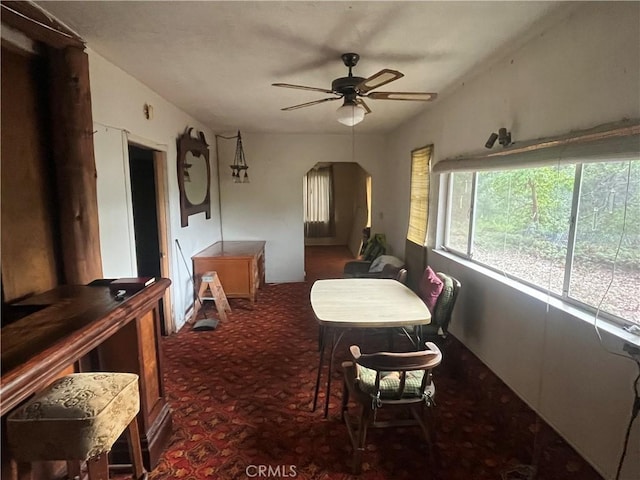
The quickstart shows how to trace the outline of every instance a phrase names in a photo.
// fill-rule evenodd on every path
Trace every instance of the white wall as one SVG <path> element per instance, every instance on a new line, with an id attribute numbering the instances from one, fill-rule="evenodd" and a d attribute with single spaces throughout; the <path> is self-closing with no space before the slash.
<path id="1" fill-rule="evenodd" d="M 261 134 L 243 132 L 243 143 L 251 181 L 249 184 L 233 184 L 228 166 L 232 162 L 235 150 L 235 142 L 228 140 L 219 140 L 219 153 L 221 161 L 221 182 L 223 235 L 225 240 L 266 240 L 266 282 L 271 283 L 304 281 L 304 244 L 302 179 L 305 173 L 318 162 L 357 162 L 372 175 L 374 187 L 372 202 L 373 212 L 379 212 L 373 219 L 374 227 L 372 231 L 384 231 L 384 223 L 378 220 L 385 208 L 380 200 L 381 190 L 376 190 L 377 179 L 383 175 L 382 168 L 386 146 L 385 139 L 379 135 L 355 135 L 355 155 L 352 155 L 352 141 L 349 135 Z"/>
<path id="2" fill-rule="evenodd" d="M 394 245 L 404 245 L 408 217 L 410 150 L 431 143 L 435 145 L 434 160 L 481 151 L 489 133 L 507 126 L 516 142 L 582 129 L 627 118 L 640 118 L 640 4 L 636 2 L 587 2 L 512 53 L 499 59 L 485 70 L 465 79 L 461 87 L 441 97 L 428 111 L 397 129 L 389 139 L 389 168 L 383 176 L 387 181 L 383 201 L 395 215 L 386 215 L 387 235 Z M 451 331 L 560 433 L 606 478 L 613 478 L 632 406 L 632 383 L 637 370 L 633 363 L 611 354 L 599 345 L 593 326 L 570 311 L 551 307 L 548 315 L 546 299 L 529 295 L 504 284 L 501 280 L 464 266 L 444 256 L 430 252 L 428 258 L 433 267 L 458 275 L 462 283 L 461 302 L 452 321 Z M 636 422 L 621 479 L 640 479 L 640 422 Z M 438 194 L 437 181 L 432 186 L 430 217 L 435 218 Z M 604 332 L 605 343 L 619 351 L 621 345 Z M 434 245 L 435 222 L 430 223 L 429 245 Z"/>
<path id="3" fill-rule="evenodd" d="M 169 198 L 169 253 L 172 284 L 171 288 L 174 320 L 179 328 L 184 322 L 184 314 L 191 307 L 193 296 L 189 274 L 177 250 L 175 239 L 179 241 L 190 269 L 192 255 L 220 239 L 220 228 L 215 161 L 214 135 L 209 129 L 168 102 L 141 83 L 94 52 L 88 49 L 94 126 L 94 140 L 97 174 L 99 221 L 104 278 L 134 276 L 136 272 L 135 250 L 128 170 L 127 140 L 132 141 L 153 149 L 166 152 L 167 168 L 166 186 Z M 180 223 L 179 192 L 177 180 L 177 155 L 176 140 L 187 126 L 203 131 L 210 146 L 210 157 L 212 164 L 212 216 L 208 221 L 203 213 L 189 217 L 189 227 L 182 228 Z M 153 119 L 144 119 L 143 107 L 146 102 L 154 108 Z"/>

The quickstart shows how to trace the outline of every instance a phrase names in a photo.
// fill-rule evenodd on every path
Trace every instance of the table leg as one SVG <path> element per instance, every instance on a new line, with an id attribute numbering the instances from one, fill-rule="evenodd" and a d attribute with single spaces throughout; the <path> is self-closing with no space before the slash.
<path id="1" fill-rule="evenodd" d="M 421 350 L 425 349 L 425 344 L 424 339 L 422 334 L 423 332 L 423 327 L 422 325 L 418 325 L 414 327 L 414 328 L 416 332 L 417 344 L 417 350 Z"/>
<path id="2" fill-rule="evenodd" d="M 324 339 L 325 341 L 324 335 L 324 331 L 325 327 L 323 325 L 319 325 L 318 342 L 318 347 L 319 351 L 323 349 L 324 347 Z"/>
<path id="3" fill-rule="evenodd" d="M 332 337 L 332 342 L 329 361 L 329 366 L 328 375 L 326 396 L 325 401 L 324 418 L 327 418 L 328 414 L 329 399 L 330 395 L 331 387 L 331 380 L 333 364 L 333 360 L 335 352 L 346 332 L 344 329 L 338 336 L 335 330 Z"/>
<path id="4" fill-rule="evenodd" d="M 322 367 L 323 363 L 325 346 L 325 342 L 326 328 L 321 325 L 320 330 L 319 352 L 320 350 L 319 361 L 316 383 L 315 388 L 314 398 L 312 411 L 315 411 L 317 405 L 317 401 L 321 376 Z"/>
<path id="5" fill-rule="evenodd" d="M 329 399 L 330 395 L 331 387 L 332 371 L 333 363 L 333 359 L 336 346 L 336 336 L 335 331 L 332 336 L 332 340 L 329 360 L 327 384 L 325 400 L 324 418 L 327 418 L 328 414 Z"/>

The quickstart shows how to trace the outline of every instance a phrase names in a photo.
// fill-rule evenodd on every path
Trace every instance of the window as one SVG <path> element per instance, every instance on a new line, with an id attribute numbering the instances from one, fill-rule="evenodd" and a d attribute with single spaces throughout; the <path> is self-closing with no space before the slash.
<path id="1" fill-rule="evenodd" d="M 571 194 L 575 167 L 564 166 L 559 168 L 549 167 L 534 169 L 487 172 L 478 175 L 475 214 L 475 226 L 471 256 L 479 262 L 491 266 L 537 286 L 550 289 L 554 293 L 561 294 L 571 205 Z"/>
<path id="2" fill-rule="evenodd" d="M 413 150 L 412 153 L 410 195 L 410 208 L 409 223 L 407 237 L 408 240 L 421 246 L 425 244 L 426 239 L 428 216 L 429 176 L 429 169 L 432 150 L 432 145 Z"/>
<path id="3" fill-rule="evenodd" d="M 466 252 L 468 248 L 471 207 L 473 179 L 473 174 L 469 172 L 461 172 L 452 177 L 452 181 L 449 202 L 449 220 L 448 239 L 447 246 L 450 248 L 460 252 Z"/>
<path id="4" fill-rule="evenodd" d="M 304 224 L 305 232 L 305 236 L 310 237 L 331 237 L 334 233 L 334 216 L 333 193 L 333 175 L 331 166 L 311 169 L 304 177 L 303 182 Z"/>
<path id="5" fill-rule="evenodd" d="M 640 160 L 562 164 L 554 166 L 478 172 L 455 172 L 450 174 L 445 245 L 448 249 L 530 285 L 572 302 L 587 306 L 631 323 L 640 324 L 640 308 L 637 295 L 640 287 Z"/>
<path id="6" fill-rule="evenodd" d="M 569 296 L 587 304 L 596 305 L 602 300 L 601 309 L 640 324 L 640 312 L 637 297 L 640 287 L 640 161 L 584 164 L 582 168 L 574 251 L 568 292 Z M 609 294 L 603 297 L 603 288 L 612 281 Z"/>

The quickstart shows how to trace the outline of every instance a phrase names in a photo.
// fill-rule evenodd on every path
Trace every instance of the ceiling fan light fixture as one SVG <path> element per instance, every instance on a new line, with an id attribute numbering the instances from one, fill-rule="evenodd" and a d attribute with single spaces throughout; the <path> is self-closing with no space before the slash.
<path id="1" fill-rule="evenodd" d="M 342 124 L 348 126 L 353 126 L 361 122 L 364 118 L 366 112 L 365 108 L 358 104 L 350 103 L 345 102 L 343 105 L 336 110 L 337 120 Z"/>

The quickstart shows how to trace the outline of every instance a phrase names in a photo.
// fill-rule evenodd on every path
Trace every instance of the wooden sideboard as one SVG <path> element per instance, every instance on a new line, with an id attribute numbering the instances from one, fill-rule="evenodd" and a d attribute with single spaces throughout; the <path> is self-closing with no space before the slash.
<path id="1" fill-rule="evenodd" d="M 162 278 L 134 294 L 128 294 L 123 301 L 116 301 L 107 286 L 90 286 L 64 285 L 16 304 L 11 308 L 27 310 L 31 313 L 1 329 L 1 351 L 0 412 L 3 417 L 22 402 L 62 375 L 76 371 L 117 371 L 139 374 L 140 406 L 138 420 L 145 466 L 150 471 L 157 465 L 159 458 L 169 441 L 172 430 L 172 420 L 164 389 L 160 335 L 159 303 L 171 281 Z M 127 463 L 128 454 L 125 442 L 118 442 L 111 453 L 117 463 Z"/>
<path id="2" fill-rule="evenodd" d="M 199 287 L 202 274 L 209 271 L 216 271 L 227 297 L 232 298 L 248 298 L 253 305 L 257 298 L 257 291 L 265 283 L 265 241 L 221 241 L 211 245 L 192 257 L 194 277 L 196 281 L 196 292 Z"/>

